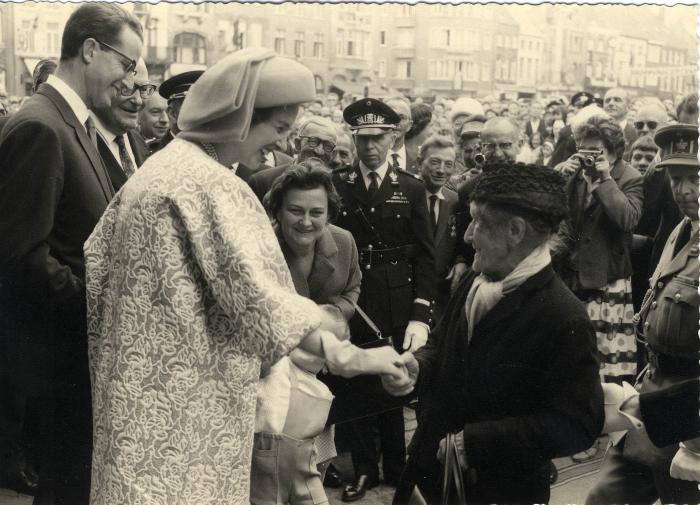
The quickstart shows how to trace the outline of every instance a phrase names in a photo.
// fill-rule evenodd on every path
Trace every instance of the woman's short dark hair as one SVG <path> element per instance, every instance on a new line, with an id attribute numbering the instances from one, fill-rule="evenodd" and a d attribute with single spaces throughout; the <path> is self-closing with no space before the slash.
<path id="1" fill-rule="evenodd" d="M 405 135 L 405 139 L 409 140 L 421 134 L 430 123 L 432 119 L 432 111 L 431 107 L 425 104 L 415 104 L 411 106 L 411 110 L 412 126 Z"/>
<path id="2" fill-rule="evenodd" d="M 282 106 L 263 108 L 258 108 L 254 109 L 252 114 L 251 121 L 251 127 L 255 126 L 255 125 L 269 121 L 272 116 L 276 113 L 280 111 L 286 111 L 291 107 L 295 107 L 300 104 L 288 104 Z"/>
<path id="3" fill-rule="evenodd" d="M 299 164 L 291 167 L 276 179 L 265 199 L 264 203 L 269 215 L 274 218 L 281 209 L 285 195 L 290 189 L 307 190 L 321 188 L 325 189 L 328 197 L 328 214 L 330 222 L 334 222 L 340 210 L 341 200 L 333 185 L 330 173 L 321 160 L 312 157 Z"/>
<path id="4" fill-rule="evenodd" d="M 625 141 L 623 132 L 620 126 L 610 118 L 602 115 L 594 115 L 578 126 L 574 132 L 574 137 L 577 143 L 584 139 L 593 138 L 600 139 L 608 152 L 615 154 L 618 160 L 622 158 L 625 150 Z"/>
<path id="5" fill-rule="evenodd" d="M 65 26 L 62 38 L 61 53 L 60 61 L 66 61 L 79 56 L 81 46 L 86 39 L 92 38 L 111 45 L 117 44 L 119 36 L 124 26 L 128 26 L 143 42 L 143 33 L 141 25 L 137 18 L 115 3 L 84 3 L 72 13 Z"/>

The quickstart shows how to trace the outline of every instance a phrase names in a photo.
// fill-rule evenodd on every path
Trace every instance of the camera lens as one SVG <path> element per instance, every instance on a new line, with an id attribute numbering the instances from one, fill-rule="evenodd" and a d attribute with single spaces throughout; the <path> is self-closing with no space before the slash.
<path id="1" fill-rule="evenodd" d="M 486 161 L 485 156 L 481 153 L 476 153 L 473 158 L 474 162 L 480 165 L 485 163 L 484 162 Z"/>
<path id="2" fill-rule="evenodd" d="M 583 163 L 585 167 L 593 167 L 595 164 L 595 158 L 592 156 L 587 156 L 583 158 Z"/>

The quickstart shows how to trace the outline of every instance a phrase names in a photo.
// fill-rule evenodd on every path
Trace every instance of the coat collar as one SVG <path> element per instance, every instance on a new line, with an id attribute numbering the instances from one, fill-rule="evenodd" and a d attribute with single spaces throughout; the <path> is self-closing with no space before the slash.
<path id="1" fill-rule="evenodd" d="M 654 287 L 659 279 L 673 275 L 687 266 L 690 254 L 694 247 L 697 250 L 700 235 L 699 231 L 691 232 L 690 240 L 673 256 L 676 243 L 682 235 L 686 226 L 691 226 L 691 222 L 688 218 L 684 218 L 674 230 L 670 236 L 665 246 L 661 256 L 657 270 L 652 278 L 651 285 Z"/>
<path id="2" fill-rule="evenodd" d="M 104 164 L 99 154 L 97 146 L 93 145 L 85 129 L 85 125 L 81 123 L 68 103 L 58 90 L 46 83 L 43 83 L 36 93 L 44 96 L 54 103 L 58 111 L 66 124 L 72 127 L 81 146 L 89 159 L 93 169 L 108 202 L 111 200 L 115 192 L 107 174 Z"/>

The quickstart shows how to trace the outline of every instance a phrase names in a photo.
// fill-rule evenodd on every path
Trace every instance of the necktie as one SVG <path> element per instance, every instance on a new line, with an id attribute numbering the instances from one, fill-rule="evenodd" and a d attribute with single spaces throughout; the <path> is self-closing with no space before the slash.
<path id="1" fill-rule="evenodd" d="M 96 130 L 94 123 L 91 117 L 88 117 L 85 123 L 86 130 L 89 137 L 95 149 L 98 149 L 97 143 L 97 139 Z"/>
<path id="2" fill-rule="evenodd" d="M 123 135 L 119 135 L 115 137 L 115 141 L 118 147 L 119 151 L 120 160 L 123 170 L 127 176 L 127 178 L 131 176 L 135 171 L 134 165 L 127 151 Z"/>
<path id="3" fill-rule="evenodd" d="M 679 236 L 676 242 L 673 253 L 674 258 L 680 251 L 689 241 L 691 237 L 692 229 L 691 223 L 689 221 L 679 234 Z"/>
<path id="4" fill-rule="evenodd" d="M 377 173 L 373 171 L 370 171 L 368 175 L 370 178 L 370 183 L 368 187 L 368 193 L 371 199 L 372 198 L 373 198 L 377 191 L 379 186 L 378 183 L 378 179 L 379 177 Z"/>
<path id="5" fill-rule="evenodd" d="M 430 207 L 429 211 L 431 223 L 433 227 L 433 234 L 435 234 L 437 227 L 437 215 L 436 208 L 438 197 L 435 195 L 431 195 L 429 199 L 430 201 Z"/>
<path id="6" fill-rule="evenodd" d="M 401 168 L 398 161 L 399 156 L 398 153 L 392 153 L 392 155 L 391 155 L 393 160 L 392 167 L 394 169 L 399 169 Z"/>

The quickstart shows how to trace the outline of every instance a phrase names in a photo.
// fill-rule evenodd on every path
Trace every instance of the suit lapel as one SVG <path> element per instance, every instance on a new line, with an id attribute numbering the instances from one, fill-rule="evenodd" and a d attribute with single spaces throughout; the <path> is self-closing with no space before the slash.
<path id="1" fill-rule="evenodd" d="M 44 95 L 55 104 L 58 110 L 67 124 L 72 127 L 80 144 L 85 152 L 91 164 L 93 170 L 99 182 L 108 203 L 114 195 L 114 189 L 109 178 L 103 162 L 97 149 L 92 143 L 83 125 L 78 120 L 70 106 L 55 88 L 45 83 L 37 92 Z"/>
<path id="2" fill-rule="evenodd" d="M 113 154 L 100 134 L 98 133 L 97 137 L 98 149 L 112 184 L 116 191 L 123 186 L 127 179 L 126 175 L 118 161 L 115 158 Z"/>
<path id="3" fill-rule="evenodd" d="M 338 250 L 337 246 L 327 226 L 318 240 L 315 249 L 314 261 L 310 275 L 308 279 L 308 286 L 311 300 L 317 300 L 321 299 L 321 294 L 335 270 L 334 264 Z"/>
<path id="4" fill-rule="evenodd" d="M 661 269 L 660 274 L 657 279 L 672 275 L 684 268 L 687 264 L 689 253 L 693 247 L 697 247 L 698 241 L 698 232 L 692 233 L 689 240 L 667 264 L 663 265 L 660 260 Z M 677 241 L 682 237 L 685 226 L 692 226 L 688 220 L 681 221 L 686 225 L 684 226 L 679 226 L 674 233 L 673 239 L 668 241 L 666 247 L 668 247 L 668 254 L 672 255 Z M 662 255 L 662 260 L 664 259 Z"/>
<path id="5" fill-rule="evenodd" d="M 145 142 L 138 132 L 132 130 L 127 132 L 127 137 L 133 152 L 137 168 L 140 167 L 146 159 L 148 155 L 148 150 L 147 146 Z"/>
<path id="6" fill-rule="evenodd" d="M 438 199 L 438 203 L 439 209 L 437 227 L 434 237 L 434 244 L 436 245 L 440 243 L 444 235 L 447 228 L 447 224 L 449 219 L 450 206 L 446 198 L 442 200 Z"/>

